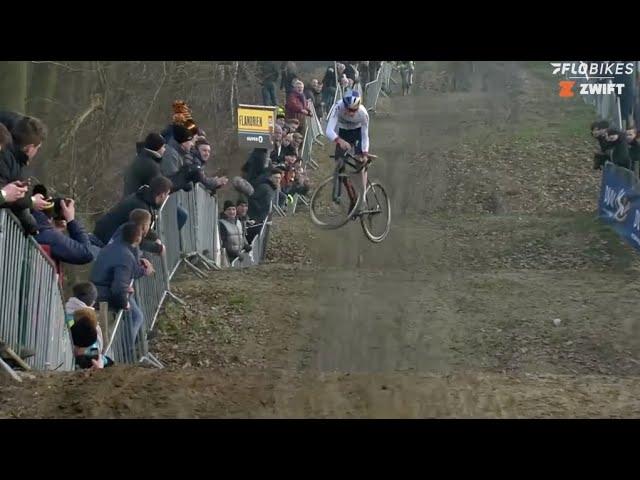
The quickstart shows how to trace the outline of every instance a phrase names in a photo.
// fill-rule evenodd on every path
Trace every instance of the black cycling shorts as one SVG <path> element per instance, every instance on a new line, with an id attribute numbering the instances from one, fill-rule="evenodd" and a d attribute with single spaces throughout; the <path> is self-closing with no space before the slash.
<path id="1" fill-rule="evenodd" d="M 338 133 L 339 137 L 348 142 L 354 147 L 356 154 L 361 154 L 362 150 L 361 145 L 362 141 L 361 134 L 362 136 L 361 128 L 351 129 L 349 130 L 340 128 Z M 337 144 L 335 153 L 336 157 L 340 156 L 344 151 Z"/>

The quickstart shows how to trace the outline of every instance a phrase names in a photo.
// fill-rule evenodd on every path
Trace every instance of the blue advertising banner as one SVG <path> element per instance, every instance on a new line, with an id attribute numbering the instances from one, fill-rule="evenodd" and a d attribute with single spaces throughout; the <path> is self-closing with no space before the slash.
<path id="1" fill-rule="evenodd" d="M 618 234 L 636 249 L 640 251 L 640 185 L 635 181 L 633 172 L 607 161 L 604 168 L 598 208 L 598 215 L 600 219 L 614 228 Z"/>

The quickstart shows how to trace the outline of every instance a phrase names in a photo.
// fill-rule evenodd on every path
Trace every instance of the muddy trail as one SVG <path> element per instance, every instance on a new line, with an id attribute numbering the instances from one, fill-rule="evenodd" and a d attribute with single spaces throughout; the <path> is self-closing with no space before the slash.
<path id="1" fill-rule="evenodd" d="M 185 309 L 170 303 L 163 309 L 153 350 L 166 365 L 165 370 L 119 366 L 102 372 L 41 375 L 18 386 L 0 378 L 0 417 L 270 417 L 347 417 L 370 418 L 465 417 L 619 417 L 640 415 L 640 341 L 633 305 L 639 293 L 637 261 L 633 252 L 594 219 L 600 175 L 591 171 L 587 128 L 593 113 L 577 100 L 560 99 L 544 64 L 476 63 L 465 91 L 450 91 L 442 81 L 445 65 L 419 63 L 414 92 L 409 96 L 382 100 L 372 122 L 372 151 L 380 156 L 369 175 L 385 184 L 392 200 L 392 232 L 381 245 L 368 243 L 355 221 L 336 232 L 315 230 L 304 211 L 291 218 L 277 218 L 267 263 L 255 270 L 214 272 L 206 282 L 185 275 L 174 290 L 188 302 Z M 321 166 L 315 180 L 328 173 L 330 160 L 316 153 Z"/>

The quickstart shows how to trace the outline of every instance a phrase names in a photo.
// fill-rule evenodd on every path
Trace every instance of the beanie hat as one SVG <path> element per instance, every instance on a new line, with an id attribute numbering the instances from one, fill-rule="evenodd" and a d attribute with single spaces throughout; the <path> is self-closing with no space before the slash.
<path id="1" fill-rule="evenodd" d="M 193 139 L 193 135 L 185 126 L 181 125 L 173 125 L 173 134 L 174 138 L 177 142 L 181 144 L 185 142 L 189 141 Z"/>
<path id="2" fill-rule="evenodd" d="M 146 138 L 144 144 L 144 148 L 154 151 L 159 151 L 166 143 L 165 139 L 160 135 L 156 133 L 149 133 Z"/>

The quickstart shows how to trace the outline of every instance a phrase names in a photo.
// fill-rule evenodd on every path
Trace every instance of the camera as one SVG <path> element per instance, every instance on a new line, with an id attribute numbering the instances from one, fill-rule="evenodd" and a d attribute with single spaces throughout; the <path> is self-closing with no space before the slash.
<path id="1" fill-rule="evenodd" d="M 49 206 L 43 210 L 45 213 L 54 220 L 64 220 L 64 216 L 62 212 L 61 205 L 64 201 L 67 206 L 70 200 L 62 197 L 56 197 L 52 198 L 48 196 L 48 192 L 46 187 L 41 184 L 37 184 L 33 189 L 33 194 L 41 194 L 49 202 Z"/>
<path id="2" fill-rule="evenodd" d="M 98 347 L 93 347 L 85 349 L 84 354 L 76 356 L 75 359 L 77 367 L 81 369 L 90 369 L 93 365 L 92 360 L 98 360 L 100 357 L 100 353 Z"/>
<path id="3" fill-rule="evenodd" d="M 52 199 L 53 207 L 53 220 L 64 220 L 64 215 L 62 211 L 62 203 L 63 201 L 67 207 L 70 201 L 71 200 L 59 197 Z"/>

